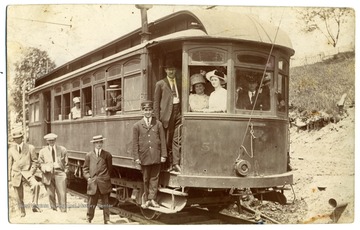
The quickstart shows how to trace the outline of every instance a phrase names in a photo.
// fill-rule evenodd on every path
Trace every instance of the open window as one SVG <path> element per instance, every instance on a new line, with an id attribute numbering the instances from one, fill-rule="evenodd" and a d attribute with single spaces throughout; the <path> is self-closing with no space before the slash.
<path id="1" fill-rule="evenodd" d="M 263 72 L 255 70 L 250 70 L 246 69 L 236 68 L 236 77 L 235 81 L 236 88 L 235 101 L 236 109 L 246 110 L 269 111 L 271 103 L 270 96 L 270 90 L 272 82 L 273 77 L 271 72 L 267 72 L 263 77 Z"/>

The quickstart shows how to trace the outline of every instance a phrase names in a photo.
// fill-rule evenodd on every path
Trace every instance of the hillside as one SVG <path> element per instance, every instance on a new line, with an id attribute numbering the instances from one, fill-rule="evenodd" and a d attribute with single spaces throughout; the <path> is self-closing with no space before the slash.
<path id="1" fill-rule="evenodd" d="M 343 94 L 346 93 L 347 95 L 346 105 L 349 106 L 355 104 L 355 60 L 354 53 L 343 53 L 337 55 L 333 58 L 323 62 L 305 66 L 291 68 L 290 72 L 289 97 L 289 102 L 297 109 L 312 111 L 313 110 L 319 111 L 322 110 L 330 114 L 336 113 L 337 109 L 336 104 Z"/>

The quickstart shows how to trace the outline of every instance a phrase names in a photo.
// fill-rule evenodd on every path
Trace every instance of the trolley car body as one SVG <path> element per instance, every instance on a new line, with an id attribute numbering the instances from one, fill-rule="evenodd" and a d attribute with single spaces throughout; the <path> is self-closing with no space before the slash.
<path id="1" fill-rule="evenodd" d="M 280 188 L 293 182 L 292 174 L 287 171 L 287 165 L 289 146 L 288 131 L 288 100 L 289 60 L 294 53 L 288 36 L 276 27 L 262 22 L 250 15 L 243 15 L 227 12 L 199 12 L 181 11 L 148 24 L 149 38 L 142 42 L 139 29 L 63 65 L 36 81 L 36 86 L 30 93 L 30 140 L 39 150 L 45 143 L 42 137 L 51 131 L 59 136 L 57 142 L 68 149 L 72 177 L 81 177 L 81 169 L 85 155 L 93 147 L 90 143 L 92 136 L 100 134 L 107 138 L 103 147 L 112 154 L 115 171 L 112 180 L 114 187 L 114 196 L 119 200 L 141 204 L 141 195 L 143 191 L 140 168 L 134 161 L 132 154 L 132 125 L 142 117 L 140 106 L 141 101 L 153 98 L 155 83 L 164 77 L 163 63 L 170 53 L 179 65 L 177 71 L 178 77 L 182 79 L 182 111 L 181 174 L 173 174 L 162 170 L 160 177 L 159 202 L 168 208 L 166 212 L 175 212 L 181 210 L 185 205 L 198 204 L 206 206 L 232 201 L 237 192 L 247 188 L 255 189 Z M 227 88 L 227 113 L 202 113 L 189 111 L 188 98 L 190 91 L 190 76 L 202 70 L 210 71 L 216 68 L 222 68 L 228 76 Z M 270 108 L 266 110 L 245 110 L 236 107 L 237 90 L 243 83 L 243 75 L 249 71 L 261 73 L 268 78 Z M 122 110 L 111 116 L 105 113 L 104 108 L 107 99 L 106 88 L 115 83 L 121 86 Z M 72 120 L 69 115 L 73 97 L 81 97 L 82 119 Z M 280 93 L 285 101 L 285 108 L 278 109 L 278 97 Z M 212 89 L 207 85 L 206 89 L 209 93 Z"/>

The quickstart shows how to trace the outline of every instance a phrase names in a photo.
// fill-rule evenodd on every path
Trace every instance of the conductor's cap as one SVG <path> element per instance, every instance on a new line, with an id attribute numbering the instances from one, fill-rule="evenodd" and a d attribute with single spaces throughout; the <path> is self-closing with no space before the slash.
<path id="1" fill-rule="evenodd" d="M 145 101 L 141 103 L 141 108 L 144 109 L 148 108 L 153 109 L 153 102 L 148 100 L 149 101 Z"/>

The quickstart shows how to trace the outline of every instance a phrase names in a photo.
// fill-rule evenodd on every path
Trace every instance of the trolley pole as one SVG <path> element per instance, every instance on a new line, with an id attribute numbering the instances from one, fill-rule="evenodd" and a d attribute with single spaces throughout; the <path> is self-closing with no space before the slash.
<path id="1" fill-rule="evenodd" d="M 138 4 L 137 3 L 136 8 L 140 9 L 141 13 L 142 33 L 141 31 L 141 43 L 145 42 L 149 40 L 149 36 L 150 34 L 148 30 L 147 10 L 153 7 L 151 6 L 153 5 L 144 5 Z"/>

